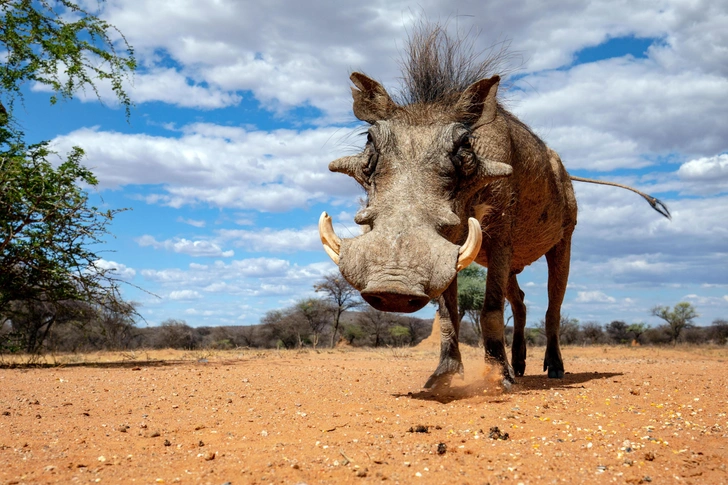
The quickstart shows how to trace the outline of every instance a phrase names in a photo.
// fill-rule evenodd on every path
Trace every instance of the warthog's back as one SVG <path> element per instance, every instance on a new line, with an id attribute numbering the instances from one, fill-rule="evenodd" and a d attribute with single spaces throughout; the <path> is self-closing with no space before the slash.
<path id="1" fill-rule="evenodd" d="M 511 149 L 510 155 L 513 174 L 510 178 L 494 181 L 483 192 L 480 201 L 493 207 L 484 220 L 485 238 L 482 250 L 477 262 L 487 266 L 487 253 L 490 242 L 489 233 L 503 234 L 503 229 L 510 225 L 511 243 L 513 252 L 511 268 L 517 272 L 537 260 L 561 240 L 566 228 L 572 228 L 576 223 L 577 206 L 570 179 L 557 153 L 550 149 L 534 134 L 514 117 L 506 114 Z"/>

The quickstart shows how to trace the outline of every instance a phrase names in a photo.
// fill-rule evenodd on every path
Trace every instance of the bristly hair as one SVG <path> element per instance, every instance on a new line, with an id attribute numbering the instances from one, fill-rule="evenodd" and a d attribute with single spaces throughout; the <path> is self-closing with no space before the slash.
<path id="1" fill-rule="evenodd" d="M 506 40 L 494 44 L 482 51 L 476 51 L 474 45 L 479 33 L 471 29 L 463 36 L 454 37 L 447 33 L 447 24 L 432 23 L 425 19 L 419 21 L 409 33 L 406 46 L 400 61 L 402 73 L 402 88 L 397 100 L 401 105 L 442 103 L 447 104 L 455 101 L 464 90 L 474 82 L 498 74 L 502 76 L 513 70 L 512 63 L 520 55 L 509 51 L 510 41 Z"/>

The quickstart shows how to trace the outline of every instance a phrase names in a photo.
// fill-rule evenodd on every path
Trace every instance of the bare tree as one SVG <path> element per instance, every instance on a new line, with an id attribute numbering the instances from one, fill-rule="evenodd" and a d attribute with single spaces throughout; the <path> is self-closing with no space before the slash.
<path id="1" fill-rule="evenodd" d="M 715 319 L 712 323 L 710 330 L 711 337 L 716 343 L 720 345 L 724 345 L 728 340 L 728 321 L 724 319 Z"/>
<path id="2" fill-rule="evenodd" d="M 568 345 L 577 343 L 579 336 L 579 320 L 568 316 L 562 315 L 560 320 L 559 335 L 559 340 L 563 343 Z M 545 320 L 541 319 L 538 324 L 537 330 L 541 337 L 545 337 L 546 333 L 545 326 Z"/>
<path id="3" fill-rule="evenodd" d="M 126 349 L 134 337 L 135 327 L 135 322 L 134 317 L 137 313 L 135 309 L 136 304 L 129 302 L 118 302 L 112 306 L 98 306 L 98 329 L 104 341 L 104 347 L 113 350 Z"/>
<path id="4" fill-rule="evenodd" d="M 297 303 L 296 307 L 300 315 L 306 322 L 311 332 L 311 342 L 314 349 L 317 348 L 321 335 L 325 330 L 329 323 L 330 314 L 336 310 L 323 300 L 313 298 L 300 301 Z"/>
<path id="5" fill-rule="evenodd" d="M 247 347 L 255 347 L 257 340 L 257 326 L 251 325 L 241 326 L 237 334 L 238 338 L 238 344 Z"/>
<path id="6" fill-rule="evenodd" d="M 378 347 L 382 344 L 384 339 L 388 334 L 389 329 L 392 325 L 392 321 L 389 314 L 375 309 L 373 307 L 367 306 L 366 310 L 360 312 L 358 320 L 362 330 L 372 338 L 374 347 Z"/>
<path id="7" fill-rule="evenodd" d="M 198 343 L 197 336 L 191 327 L 183 320 L 172 319 L 171 318 L 162 322 L 159 330 L 156 336 L 154 348 L 166 348 L 185 349 L 190 350 L 196 348 Z"/>
<path id="8" fill-rule="evenodd" d="M 211 348 L 225 350 L 233 348 L 234 344 L 234 339 L 233 335 L 228 327 L 213 327 L 205 337 L 202 344 L 203 348 Z"/>
<path id="9" fill-rule="evenodd" d="M 332 348 L 335 346 L 337 334 L 339 330 L 341 315 L 347 311 L 360 306 L 362 302 L 359 297 L 359 293 L 339 272 L 325 276 L 323 280 L 314 285 L 315 291 L 325 293 L 324 299 L 332 305 L 333 309 L 333 320 L 331 340 L 330 344 Z"/>
<path id="10" fill-rule="evenodd" d="M 583 344 L 588 345 L 601 344 L 604 340 L 604 332 L 601 324 L 597 322 L 593 321 L 589 321 L 581 325 L 581 339 Z"/>
<path id="11" fill-rule="evenodd" d="M 613 343 L 622 344 L 630 342 L 630 333 L 628 325 L 624 321 L 616 320 L 609 323 L 606 327 L 606 332 L 612 341 Z"/>
<path id="12" fill-rule="evenodd" d="M 305 324 L 297 315 L 295 309 L 290 307 L 282 310 L 272 310 L 266 313 L 261 320 L 262 327 L 268 335 L 269 344 L 277 347 L 281 345 L 286 348 L 299 348 L 303 346 L 303 335 L 306 330 Z"/>

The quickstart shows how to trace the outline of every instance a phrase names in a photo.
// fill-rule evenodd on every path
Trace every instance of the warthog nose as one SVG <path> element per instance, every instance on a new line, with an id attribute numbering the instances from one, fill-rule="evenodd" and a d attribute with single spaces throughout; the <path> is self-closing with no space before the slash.
<path id="1" fill-rule="evenodd" d="M 377 310 L 391 312 L 411 313 L 421 309 L 430 301 L 429 297 L 423 293 L 407 292 L 402 292 L 395 290 L 377 289 L 373 290 L 365 289 L 361 293 L 364 300 Z"/>

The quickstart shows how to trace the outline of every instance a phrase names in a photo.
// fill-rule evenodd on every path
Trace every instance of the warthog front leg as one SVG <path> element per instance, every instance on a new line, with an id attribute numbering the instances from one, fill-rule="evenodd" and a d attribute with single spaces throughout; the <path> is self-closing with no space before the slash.
<path id="1" fill-rule="evenodd" d="M 527 351 L 524 332 L 526 321 L 526 307 L 524 303 L 524 293 L 520 288 L 518 284 L 516 275 L 513 274 L 509 277 L 507 298 L 511 305 L 514 322 L 514 331 L 512 347 L 512 358 L 511 362 L 516 376 L 523 376 L 525 372 Z"/>
<path id="2" fill-rule="evenodd" d="M 502 247 L 492 251 L 488 258 L 489 262 L 486 284 L 484 303 L 481 315 L 481 325 L 485 349 L 485 357 L 486 361 L 501 367 L 503 376 L 503 386 L 508 389 L 515 380 L 514 371 L 508 362 L 505 345 L 504 322 L 504 305 L 510 269 L 510 248 Z"/>
<path id="3" fill-rule="evenodd" d="M 457 306 L 457 277 L 449 286 L 438 299 L 438 313 L 440 324 L 441 337 L 440 358 L 439 365 L 423 387 L 428 388 L 435 386 L 447 386 L 455 374 L 463 375 L 464 371 L 458 341 L 460 324 Z"/>

